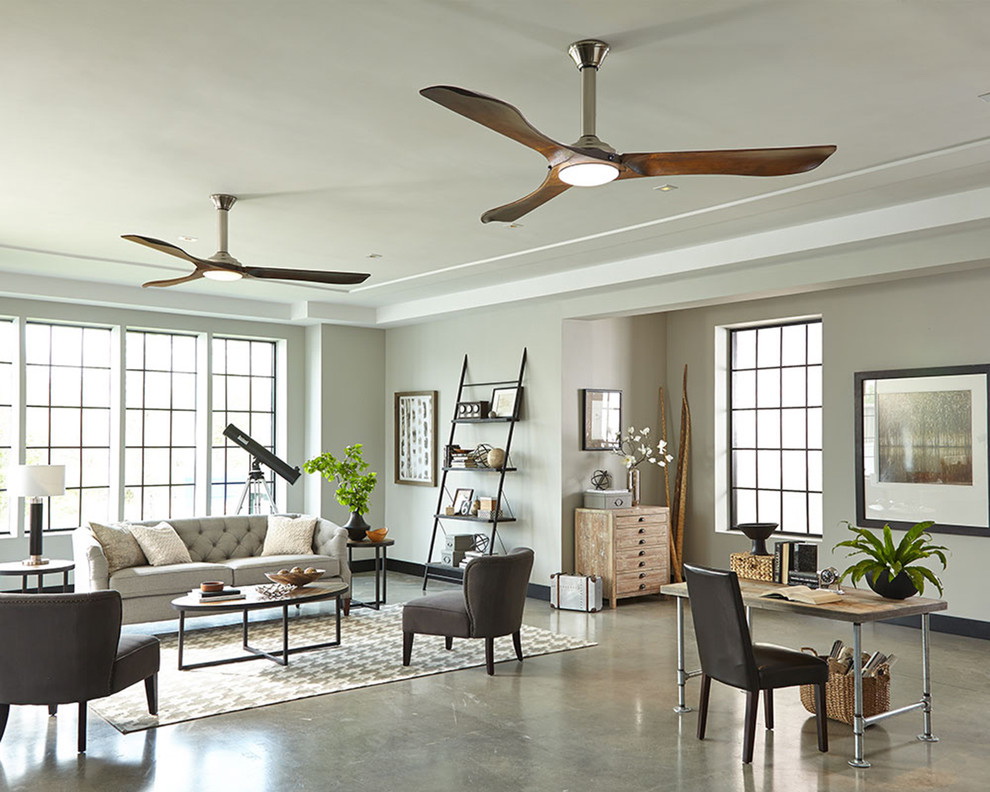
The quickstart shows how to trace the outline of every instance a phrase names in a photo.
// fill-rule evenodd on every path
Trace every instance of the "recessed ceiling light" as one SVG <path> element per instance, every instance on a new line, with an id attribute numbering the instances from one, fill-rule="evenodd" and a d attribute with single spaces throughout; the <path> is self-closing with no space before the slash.
<path id="1" fill-rule="evenodd" d="M 667 192 L 672 191 L 678 189 L 677 186 L 670 184 L 665 184 L 652 188 L 656 191 Z"/>
<path id="2" fill-rule="evenodd" d="M 978 98 L 979 98 L 986 102 L 990 103 L 990 93 L 984 93 L 986 94 L 979 95 Z"/>
<path id="3" fill-rule="evenodd" d="M 199 238 L 185 235 L 181 235 L 177 237 L 180 241 L 189 242 L 197 242 Z"/>
<path id="4" fill-rule="evenodd" d="M 367 255 L 367 258 L 371 259 L 375 259 L 382 258 L 382 254 L 376 253 L 371 253 Z"/>

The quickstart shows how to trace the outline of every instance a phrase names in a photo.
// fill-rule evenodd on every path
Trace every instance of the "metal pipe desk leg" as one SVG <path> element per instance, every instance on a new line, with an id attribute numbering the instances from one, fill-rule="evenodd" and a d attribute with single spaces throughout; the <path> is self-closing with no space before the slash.
<path id="1" fill-rule="evenodd" d="M 923 693 L 922 697 L 923 709 L 923 722 L 924 732 L 917 736 L 919 740 L 927 742 L 939 742 L 939 737 L 932 735 L 931 714 L 931 687 L 930 664 L 930 614 L 924 613 L 922 617 L 922 671 Z"/>
<path id="2" fill-rule="evenodd" d="M 690 712 L 692 708 L 686 705 L 685 692 L 685 686 L 688 676 L 685 669 L 684 628 L 684 601 L 683 597 L 676 597 L 677 660 L 678 705 L 674 708 L 674 712 L 683 713 Z"/>
<path id="3" fill-rule="evenodd" d="M 864 758 L 865 744 L 864 736 L 865 728 L 864 716 L 862 662 L 861 633 L 862 623 L 853 623 L 853 660 L 854 682 L 854 711 L 853 718 L 854 758 L 848 762 L 851 767 L 867 768 L 872 764 Z"/>

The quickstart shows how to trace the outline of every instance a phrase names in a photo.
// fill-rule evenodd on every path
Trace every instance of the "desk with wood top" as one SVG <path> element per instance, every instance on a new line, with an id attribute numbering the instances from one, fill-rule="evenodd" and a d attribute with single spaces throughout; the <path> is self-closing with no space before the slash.
<path id="1" fill-rule="evenodd" d="M 853 623 L 854 716 L 854 758 L 848 762 L 853 767 L 869 768 L 870 764 L 864 757 L 864 727 L 887 718 L 920 709 L 923 713 L 923 732 L 917 739 L 928 742 L 938 742 L 931 729 L 930 613 L 947 609 L 948 602 L 917 597 L 901 600 L 884 599 L 872 592 L 855 589 L 844 589 L 843 601 L 817 605 L 811 605 L 773 598 L 760 597 L 765 592 L 784 587 L 777 583 L 740 579 L 739 583 L 743 601 L 748 613 L 752 608 L 817 617 Z M 863 680 L 861 636 L 861 624 L 914 615 L 921 615 L 922 669 L 922 698 L 917 702 L 867 718 L 863 716 Z M 691 711 L 685 701 L 685 684 L 688 678 L 700 675 L 701 670 L 686 672 L 684 654 L 684 601 L 689 597 L 686 583 L 664 584 L 660 593 L 675 597 L 677 608 L 677 661 L 678 706 L 674 710 L 680 713 Z"/>

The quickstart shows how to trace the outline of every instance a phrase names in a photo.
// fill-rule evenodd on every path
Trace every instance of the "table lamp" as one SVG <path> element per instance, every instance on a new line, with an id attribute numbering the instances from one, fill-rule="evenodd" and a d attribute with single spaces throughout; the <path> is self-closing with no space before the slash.
<path id="1" fill-rule="evenodd" d="M 8 477 L 8 491 L 13 495 L 30 499 L 30 523 L 29 558 L 22 563 L 31 566 L 40 566 L 49 562 L 42 557 L 43 525 L 43 505 L 42 498 L 61 495 L 65 493 L 65 465 L 18 465 L 11 468 Z"/>

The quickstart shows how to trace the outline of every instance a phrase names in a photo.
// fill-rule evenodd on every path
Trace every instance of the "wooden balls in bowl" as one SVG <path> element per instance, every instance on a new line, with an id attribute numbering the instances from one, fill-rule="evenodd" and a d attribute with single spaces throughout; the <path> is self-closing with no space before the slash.
<path id="1" fill-rule="evenodd" d="M 380 542 L 384 540 L 388 532 L 388 528 L 380 528 L 376 529 L 372 529 L 365 532 L 369 540 L 373 542 Z"/>
<path id="2" fill-rule="evenodd" d="M 282 569 L 276 572 L 265 573 L 266 577 L 273 582 L 293 586 L 297 588 L 302 587 L 318 579 L 326 572 L 321 569 L 295 567 L 291 569 Z"/>

